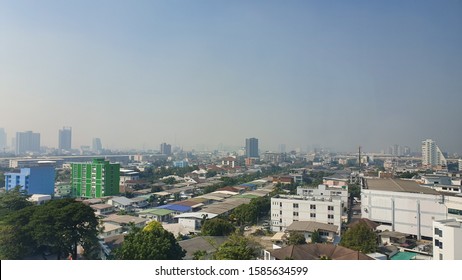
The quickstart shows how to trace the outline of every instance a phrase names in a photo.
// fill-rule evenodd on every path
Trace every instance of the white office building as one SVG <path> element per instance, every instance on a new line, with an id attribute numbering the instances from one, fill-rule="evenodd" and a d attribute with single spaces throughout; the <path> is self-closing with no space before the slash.
<path id="1" fill-rule="evenodd" d="M 343 205 L 342 200 L 338 197 L 325 198 L 307 197 L 296 195 L 280 195 L 271 199 L 271 227 L 273 232 L 283 232 L 295 221 L 311 221 L 328 224 L 335 225 L 340 228 L 342 223 Z"/>
<path id="2" fill-rule="evenodd" d="M 462 260 L 462 220 L 450 219 L 445 220 L 438 220 L 433 222 L 433 260 Z"/>
<path id="3" fill-rule="evenodd" d="M 419 186 L 416 182 L 408 180 L 386 179 L 367 179 L 361 191 L 361 199 L 362 203 L 361 210 L 362 218 L 367 218 L 382 225 L 378 229 L 396 231 L 416 236 L 420 240 L 422 236 L 430 238 L 433 237 L 433 220 L 442 220 L 462 215 L 462 197 L 454 195 L 444 195 L 433 189 Z"/>

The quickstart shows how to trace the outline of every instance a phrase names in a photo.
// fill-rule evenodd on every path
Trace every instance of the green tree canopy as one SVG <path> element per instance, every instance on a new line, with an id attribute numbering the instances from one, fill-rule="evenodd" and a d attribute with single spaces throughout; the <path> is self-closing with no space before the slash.
<path id="1" fill-rule="evenodd" d="M 213 219 L 205 220 L 201 228 L 201 235 L 220 236 L 226 236 L 232 233 L 235 229 L 233 225 L 228 221 L 219 218 L 215 218 Z"/>
<path id="2" fill-rule="evenodd" d="M 214 255 L 214 259 L 219 260 L 251 260 L 255 259 L 258 255 L 258 247 L 249 239 L 241 235 L 235 234 L 231 235 L 227 241 L 222 244 Z"/>
<path id="3" fill-rule="evenodd" d="M 131 231 L 125 238 L 122 246 L 115 250 L 114 253 L 116 259 L 131 260 L 177 260 L 181 259 L 185 256 L 185 252 L 179 245 L 173 234 L 165 230 L 159 222 L 153 221 L 143 228 L 132 227 Z"/>
<path id="4" fill-rule="evenodd" d="M 72 254 L 73 259 L 77 259 L 77 249 L 78 245 L 82 246 L 87 257 L 91 258 L 96 257 L 93 252 L 98 242 L 97 236 L 99 223 L 92 208 L 84 204 L 73 199 L 62 199 L 60 200 L 53 200 L 37 208 L 33 214 L 29 223 L 33 237 L 37 242 L 39 246 L 47 247 L 58 255 L 58 258 Z"/>
<path id="5" fill-rule="evenodd" d="M 297 232 L 291 232 L 289 237 L 288 239 L 288 243 L 289 245 L 293 245 L 306 244 L 306 239 L 304 235 L 304 234 Z"/>
<path id="6" fill-rule="evenodd" d="M 322 243 L 323 241 L 323 240 L 320 235 L 318 230 L 316 230 L 312 233 L 311 238 L 311 243 Z"/>
<path id="7" fill-rule="evenodd" d="M 52 200 L 43 205 L 38 206 L 34 205 L 28 206 L 10 213 L 2 218 L 0 222 L 0 256 L 4 259 L 20 259 L 34 254 L 46 252 L 56 253 L 58 258 L 72 254 L 73 258 L 77 259 L 77 246 L 80 245 L 84 248 L 86 258 L 96 258 L 100 250 L 96 250 L 98 243 L 97 235 L 98 233 L 98 222 L 96 217 L 92 208 L 80 202 L 70 199 L 62 199 L 60 200 Z M 29 205 L 22 202 L 18 204 L 14 203 L 12 205 Z"/>
<path id="8" fill-rule="evenodd" d="M 15 188 L 0 194 L 0 219 L 8 214 L 13 212 L 25 208 L 34 204 L 28 200 L 30 196 L 24 191 L 20 189 L 20 186 L 15 187 Z"/>
<path id="9" fill-rule="evenodd" d="M 340 245 L 366 254 L 374 252 L 377 250 L 377 236 L 366 224 L 362 222 L 347 230 L 343 236 Z"/>

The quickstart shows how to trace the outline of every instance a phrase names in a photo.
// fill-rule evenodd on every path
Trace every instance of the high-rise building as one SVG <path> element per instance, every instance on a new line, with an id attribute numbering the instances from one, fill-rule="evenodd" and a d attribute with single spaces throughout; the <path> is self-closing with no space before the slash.
<path id="1" fill-rule="evenodd" d="M 286 145 L 284 144 L 280 144 L 279 147 L 279 153 L 286 153 Z"/>
<path id="2" fill-rule="evenodd" d="M 115 195 L 119 195 L 120 164 L 116 163 L 112 163 L 101 158 L 92 160 L 94 161 L 90 163 L 72 163 L 71 180 L 73 194 L 75 197 L 98 198 L 106 196 Z"/>
<path id="3" fill-rule="evenodd" d="M 422 141 L 422 165 L 428 167 L 447 166 L 447 162 L 445 157 L 440 149 L 433 140 L 429 139 Z"/>
<path id="4" fill-rule="evenodd" d="M 7 146 L 7 136 L 5 131 L 4 128 L 0 128 L 0 153 L 4 152 L 3 151 Z"/>
<path id="5" fill-rule="evenodd" d="M 26 191 L 29 194 L 43 194 L 54 195 L 55 170 L 54 166 L 55 162 L 44 162 L 37 165 L 27 168 L 21 168 L 20 173 L 5 173 L 5 188 L 7 191 L 16 187 L 16 186 L 20 186 L 22 190 Z"/>
<path id="6" fill-rule="evenodd" d="M 160 148 L 160 150 L 161 154 L 166 155 L 170 155 L 172 150 L 171 147 L 171 145 L 166 143 L 161 143 Z"/>
<path id="7" fill-rule="evenodd" d="M 39 153 L 40 151 L 40 133 L 35 133 L 31 131 L 27 131 L 25 132 L 17 132 L 16 135 L 15 151 L 16 155 L 21 155 L 30 152 L 35 153 Z"/>
<path id="8" fill-rule="evenodd" d="M 102 143 L 100 138 L 93 138 L 92 143 L 92 152 L 95 153 L 100 154 L 102 151 Z"/>
<path id="9" fill-rule="evenodd" d="M 63 129 L 60 129 L 59 132 L 59 150 L 64 151 L 70 151 L 71 149 L 72 132 L 72 128 L 70 127 L 63 127 Z"/>
<path id="10" fill-rule="evenodd" d="M 258 146 L 258 139 L 254 138 L 249 138 L 247 139 L 246 140 L 246 157 L 251 158 L 257 158 L 259 157 Z"/>

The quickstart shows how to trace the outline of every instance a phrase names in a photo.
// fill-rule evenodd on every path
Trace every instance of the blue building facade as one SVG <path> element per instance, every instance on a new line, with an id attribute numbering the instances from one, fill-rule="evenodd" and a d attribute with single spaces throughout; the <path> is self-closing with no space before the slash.
<path id="1" fill-rule="evenodd" d="M 21 186 L 21 190 L 25 190 L 29 194 L 45 194 L 54 195 L 55 170 L 54 166 L 50 165 L 45 165 L 43 166 L 38 166 L 26 168 L 21 168 L 20 173 L 5 173 L 5 187 L 7 191 L 13 189 L 17 186 Z"/>

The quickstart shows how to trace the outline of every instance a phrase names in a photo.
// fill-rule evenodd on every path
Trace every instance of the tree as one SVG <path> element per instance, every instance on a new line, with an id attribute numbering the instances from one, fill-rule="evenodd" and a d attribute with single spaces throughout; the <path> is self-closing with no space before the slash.
<path id="1" fill-rule="evenodd" d="M 98 243 L 98 229 L 99 223 L 92 208 L 84 204 L 73 199 L 63 199 L 59 200 L 52 200 L 45 204 L 37 207 L 33 214 L 29 223 L 32 235 L 38 246 L 47 248 L 57 254 L 57 258 L 71 254 L 73 259 L 77 259 L 77 249 L 78 245 L 82 246 L 87 257 L 96 257 L 95 250 Z"/>
<path id="2" fill-rule="evenodd" d="M 129 234 L 124 239 L 122 246 L 116 249 L 114 253 L 116 259 L 131 260 L 177 260 L 182 259 L 185 255 L 185 251 L 180 246 L 172 233 L 165 230 L 159 222 L 155 221 L 151 222 L 143 228 L 132 227 Z"/>
<path id="3" fill-rule="evenodd" d="M 306 244 L 306 239 L 304 235 L 298 232 L 291 232 L 289 237 L 288 240 L 288 244 L 291 245 L 297 245 Z"/>
<path id="4" fill-rule="evenodd" d="M 34 210 L 34 206 L 30 206 L 11 213 L 3 218 L 0 223 L 0 259 L 7 259 L 11 260 L 16 259 L 22 259 L 27 256 L 33 254 L 37 249 L 36 241 L 32 238 L 29 223 L 30 218 Z"/>
<path id="5" fill-rule="evenodd" d="M 198 250 L 193 253 L 193 260 L 204 260 L 207 254 L 208 253 L 204 250 Z"/>
<path id="6" fill-rule="evenodd" d="M 33 203 L 28 200 L 29 196 L 26 191 L 19 189 L 22 187 L 18 186 L 15 188 L 0 194 L 0 218 L 4 217 L 10 213 L 33 205 Z"/>
<path id="7" fill-rule="evenodd" d="M 316 230 L 312 233 L 311 238 L 311 243 L 322 243 L 323 241 L 323 240 L 320 235 L 318 230 Z"/>
<path id="8" fill-rule="evenodd" d="M 234 234 L 229 237 L 229 240 L 223 243 L 214 254 L 214 259 L 219 260 L 251 260 L 255 259 L 258 255 L 258 247 L 249 239 L 241 235 Z"/>
<path id="9" fill-rule="evenodd" d="M 258 210 L 256 206 L 251 204 L 242 204 L 235 208 L 232 213 L 231 217 L 236 221 L 237 225 L 253 224 L 256 223 L 258 215 Z"/>
<path id="10" fill-rule="evenodd" d="M 201 231 L 202 235 L 219 236 L 226 236 L 232 233 L 235 229 L 233 225 L 229 222 L 225 220 L 219 218 L 215 218 L 213 219 L 205 220 L 201 228 Z"/>
<path id="11" fill-rule="evenodd" d="M 361 222 L 346 231 L 342 238 L 340 245 L 366 254 L 374 252 L 377 250 L 377 237 L 373 230 L 368 227 L 365 222 Z"/>

